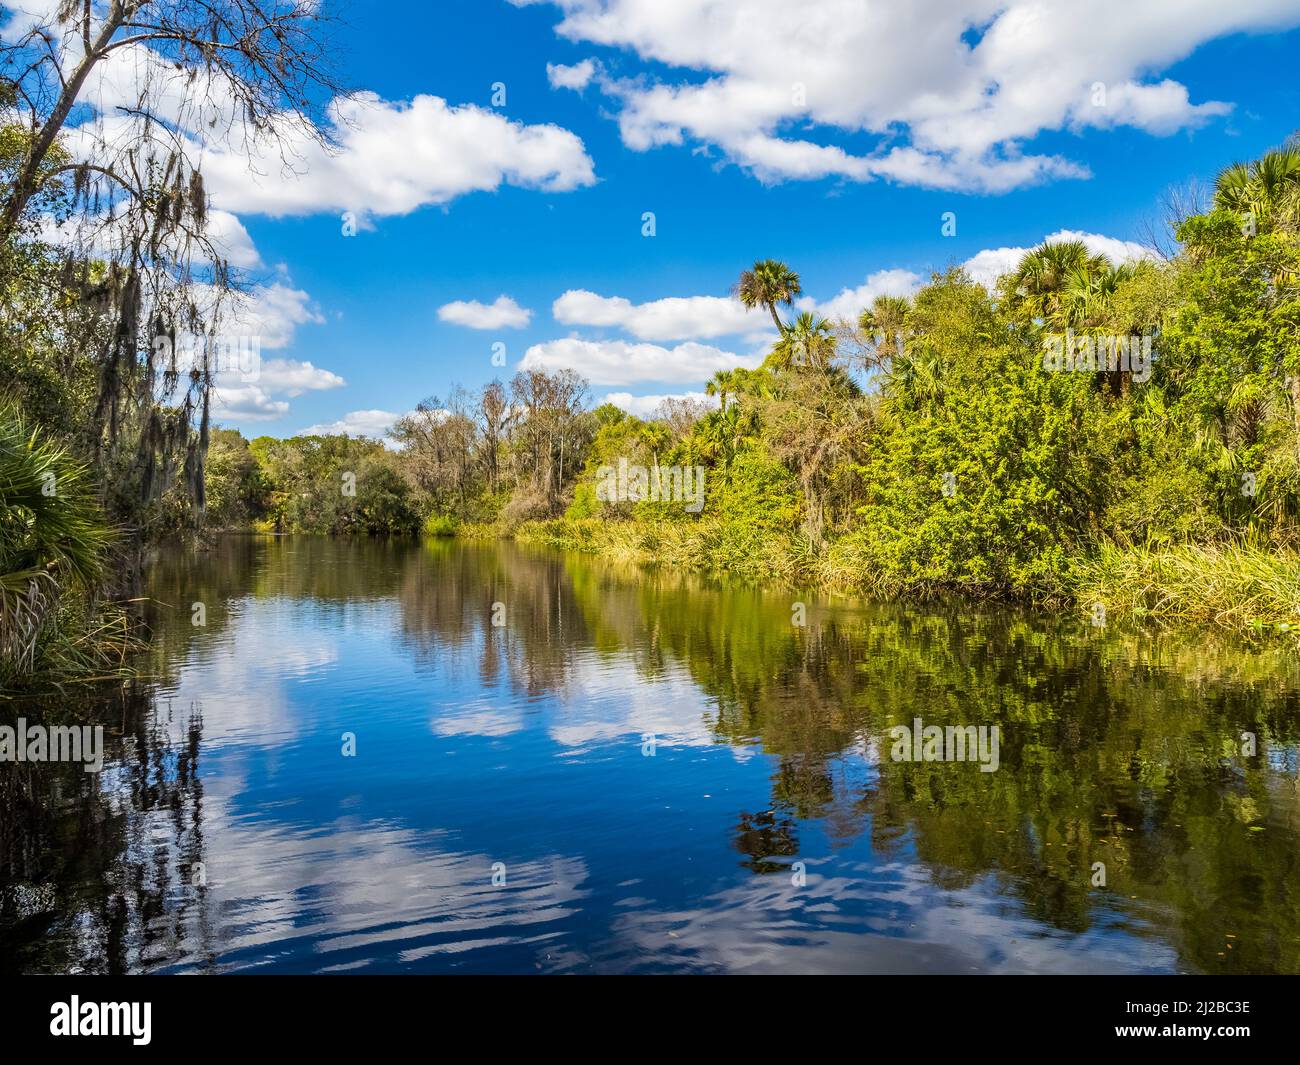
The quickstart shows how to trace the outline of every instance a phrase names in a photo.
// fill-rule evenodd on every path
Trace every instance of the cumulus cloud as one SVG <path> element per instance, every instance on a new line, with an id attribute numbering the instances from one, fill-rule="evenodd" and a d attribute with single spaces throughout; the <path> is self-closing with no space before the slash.
<path id="1" fill-rule="evenodd" d="M 280 399 L 256 384 L 232 384 L 214 386 L 211 402 L 213 419 L 218 422 L 230 419 L 249 421 L 274 421 L 288 413 L 290 406 L 287 400 Z"/>
<path id="2" fill-rule="evenodd" d="M 81 155 L 138 139 L 141 119 L 120 110 L 136 106 L 141 85 L 150 85 L 148 109 L 187 143 L 194 158 L 202 158 L 205 181 L 217 210 L 279 217 L 350 211 L 360 217 L 404 215 L 424 206 L 448 203 L 461 195 L 510 185 L 556 193 L 595 183 L 594 166 L 579 136 L 556 125 L 515 122 L 497 111 L 467 104 L 457 106 L 436 95 L 420 94 L 409 100 L 387 101 L 371 91 L 336 99 L 326 108 L 325 144 L 287 114 L 275 123 L 278 137 L 250 136 L 223 82 L 201 75 L 198 86 L 156 51 L 139 44 L 118 49 L 97 67 L 78 97 L 95 115 L 67 132 L 68 148 Z"/>
<path id="3" fill-rule="evenodd" d="M 615 107 L 623 142 L 638 151 L 664 145 L 711 145 L 764 181 L 834 177 L 857 181 L 881 178 L 933 188 L 995 192 L 1049 179 L 1087 176 L 1087 167 L 1060 155 L 1036 153 L 1029 146 L 1044 131 L 1133 127 L 1158 136 L 1203 124 L 1230 111 L 1229 101 L 1195 100 L 1185 84 L 1155 76 L 1211 40 L 1235 33 L 1286 28 L 1300 24 L 1300 10 L 1292 0 L 1145 0 L 1099 0 L 1083 5 L 1054 0 L 915 0 L 906 4 L 870 4 L 831 0 L 752 0 L 742 5 L 730 0 L 512 0 L 517 6 L 547 2 L 562 12 L 556 32 L 567 40 L 633 52 L 646 66 L 620 78 L 580 63 L 551 78 L 553 85 L 595 81 Z M 834 144 L 836 136 L 864 133 L 875 140 L 861 151 Z"/>
<path id="4" fill-rule="evenodd" d="M 288 347 L 293 341 L 298 327 L 309 324 L 322 324 L 325 320 L 306 292 L 282 281 L 258 286 L 247 292 L 231 292 L 220 294 L 210 286 L 202 285 L 194 287 L 193 299 L 207 321 L 214 322 L 214 331 L 221 334 L 256 338 L 262 348 L 276 350 Z"/>
<path id="5" fill-rule="evenodd" d="M 597 71 L 596 63 L 589 59 L 585 59 L 576 64 L 568 65 L 546 63 L 546 68 L 548 79 L 552 87 L 581 91 L 591 82 Z"/>
<path id="6" fill-rule="evenodd" d="M 219 255 L 236 269 L 253 269 L 263 265 L 263 261 L 246 228 L 237 216 L 227 211 L 213 209 L 207 216 L 206 235 Z"/>
<path id="7" fill-rule="evenodd" d="M 880 295 L 910 296 L 924 283 L 921 276 L 909 270 L 894 268 L 880 270 L 870 274 L 862 285 L 855 287 L 845 287 L 835 296 L 823 303 L 807 297 L 797 300 L 797 309 L 810 311 L 832 320 L 843 318 L 853 320 Z"/>
<path id="8" fill-rule="evenodd" d="M 437 96 L 420 95 L 408 102 L 388 102 L 371 93 L 335 103 L 331 133 L 339 145 L 333 152 L 302 136 L 294 146 L 296 176 L 286 181 L 278 153 L 257 158 L 252 175 L 242 152 L 210 151 L 204 170 L 216 202 L 229 209 L 280 216 L 351 210 L 365 216 L 403 215 L 430 204 L 443 204 L 469 192 L 494 190 L 504 184 L 552 192 L 567 191 L 595 183 L 594 166 L 578 136 L 555 125 L 523 125 L 496 112 L 471 105 L 453 106 Z"/>
<path id="9" fill-rule="evenodd" d="M 42 217 L 39 234 L 42 241 L 56 247 L 71 248 L 89 257 L 117 260 L 121 249 L 130 244 L 130 234 L 122 216 L 111 217 L 107 211 L 87 217 L 76 216 L 59 220 L 49 215 Z M 209 210 L 204 235 L 211 246 L 212 258 L 224 260 L 228 265 L 240 270 L 257 268 L 265 264 L 245 226 L 237 216 L 227 211 Z M 195 247 L 192 262 L 196 269 L 208 269 L 214 264 Z M 181 242 L 189 238 L 162 238 L 164 247 L 174 254 L 179 254 Z"/>
<path id="10" fill-rule="evenodd" d="M 341 376 L 305 361 L 277 358 L 262 361 L 254 373 L 244 373 L 232 368 L 217 373 L 213 391 L 213 413 L 219 419 L 239 419 L 256 421 L 275 420 L 287 414 L 290 408 L 288 400 L 309 391 L 324 391 L 342 387 L 347 383 Z"/>
<path id="11" fill-rule="evenodd" d="M 273 420 L 283 417 L 291 409 L 288 400 L 308 392 L 341 388 L 347 383 L 340 375 L 309 362 L 283 357 L 265 358 L 263 352 L 283 350 L 291 345 L 299 326 L 324 322 L 305 292 L 280 282 L 223 298 L 217 314 L 211 309 L 216 297 L 214 290 L 201 286 L 196 292 L 196 302 L 214 319 L 216 339 L 236 342 L 236 350 L 216 375 L 213 393 L 213 412 L 216 419 Z M 243 361 L 254 351 L 259 356 L 254 364 L 244 366 Z"/>
<path id="12" fill-rule="evenodd" d="M 702 339 L 754 331 L 765 325 L 766 312 L 750 310 L 737 299 L 710 296 L 670 297 L 635 305 L 624 297 L 607 297 L 585 290 L 569 290 L 553 302 L 552 312 L 555 320 L 564 324 L 620 328 L 643 340 Z"/>
<path id="13" fill-rule="evenodd" d="M 454 301 L 440 307 L 437 312 L 440 320 L 474 329 L 524 328 L 530 322 L 532 311 L 522 307 L 510 297 L 502 294 L 491 305 L 475 301 Z"/>
<path id="14" fill-rule="evenodd" d="M 262 386 L 273 391 L 282 392 L 290 397 L 296 397 L 306 391 L 328 390 L 343 387 L 346 383 L 345 379 L 331 371 L 316 367 L 311 362 L 288 359 L 273 359 L 262 362 L 258 379 Z"/>
<path id="15" fill-rule="evenodd" d="M 605 395 L 600 402 L 611 404 L 639 418 L 649 418 L 655 415 L 664 402 L 670 400 L 687 401 L 713 407 L 718 406 L 719 399 L 704 392 L 691 391 L 677 394 L 637 395 L 627 392 L 612 392 Z"/>
<path id="16" fill-rule="evenodd" d="M 565 338 L 529 346 L 519 368 L 547 370 L 572 369 L 595 385 L 622 386 L 640 382 L 672 381 L 685 383 L 705 380 L 720 369 L 755 368 L 762 359 L 757 356 L 742 356 L 690 340 L 670 348 L 647 343 L 631 343 L 620 340 L 591 340 L 576 338 Z"/>
<path id="17" fill-rule="evenodd" d="M 392 427 L 405 414 L 375 409 L 349 412 L 336 421 L 311 425 L 299 431 L 296 435 L 302 436 L 319 435 L 344 435 L 356 437 L 362 436 L 382 439 Z"/>

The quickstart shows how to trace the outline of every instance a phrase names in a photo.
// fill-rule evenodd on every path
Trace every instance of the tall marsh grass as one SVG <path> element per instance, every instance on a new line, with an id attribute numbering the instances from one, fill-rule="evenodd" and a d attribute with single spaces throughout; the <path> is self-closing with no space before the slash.
<path id="1" fill-rule="evenodd" d="M 1074 597 L 1084 608 L 1098 602 L 1112 615 L 1180 624 L 1208 624 L 1243 632 L 1300 632 L 1300 554 L 1245 540 L 1230 543 L 1147 548 L 1102 544 L 1094 555 L 1077 563 Z"/>
<path id="2" fill-rule="evenodd" d="M 1100 602 L 1109 619 L 1193 627 L 1210 626 L 1242 634 L 1300 634 L 1300 552 L 1244 539 L 1218 544 L 1141 547 L 1103 543 L 1091 555 L 1074 560 L 1068 584 L 1031 597 L 1042 605 L 1074 607 L 1089 613 Z M 985 598 L 994 592 L 988 587 L 934 589 L 902 586 L 871 571 L 846 541 L 816 552 L 798 537 L 758 533 L 738 538 L 735 526 L 709 519 L 686 523 L 555 519 L 526 522 L 506 534 L 519 541 L 595 554 L 624 563 L 649 564 L 734 575 L 746 580 L 798 586 L 816 586 L 874 598 L 922 598 L 939 592 Z"/>

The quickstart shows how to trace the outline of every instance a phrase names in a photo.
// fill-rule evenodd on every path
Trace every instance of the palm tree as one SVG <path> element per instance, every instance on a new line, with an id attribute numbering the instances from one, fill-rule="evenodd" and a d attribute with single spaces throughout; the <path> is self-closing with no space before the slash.
<path id="1" fill-rule="evenodd" d="M 866 335 L 879 339 L 875 345 L 875 361 L 878 366 L 888 357 L 887 353 L 896 350 L 905 332 L 906 319 L 911 307 L 910 300 L 905 297 L 879 294 L 874 300 L 871 307 L 862 311 L 859 317 L 859 327 Z"/>
<path id="2" fill-rule="evenodd" d="M 1105 273 L 1113 267 L 1104 256 L 1091 254 L 1082 241 L 1066 241 L 1043 244 L 1026 253 L 1007 279 L 1008 287 L 1029 315 L 1061 328 L 1074 324 L 1070 316 L 1072 305 L 1067 295 L 1072 285 L 1077 289 L 1082 280 L 1087 285 L 1094 276 Z"/>
<path id="3" fill-rule="evenodd" d="M 1233 163 L 1222 171 L 1215 180 L 1214 206 L 1250 216 L 1258 227 L 1280 224 L 1290 226 L 1300 225 L 1300 141 L 1295 140 L 1283 146 L 1269 151 L 1252 163 Z"/>
<path id="4" fill-rule="evenodd" d="M 734 289 L 736 295 L 748 308 L 767 307 L 779 331 L 784 333 L 786 327 L 775 310 L 778 304 L 790 305 L 802 292 L 799 276 L 783 262 L 768 259 L 755 262 L 751 269 L 743 271 Z"/>
<path id="5" fill-rule="evenodd" d="M 727 407 L 727 401 L 729 394 L 734 394 L 738 384 L 737 371 L 733 370 L 718 370 L 705 386 L 706 394 L 710 396 L 716 395 L 720 397 L 720 408 L 725 411 Z"/>
<path id="6" fill-rule="evenodd" d="M 61 448 L 27 431 L 20 418 L 11 410 L 0 410 L 0 668 L 0 673 L 15 669 L 20 673 L 31 668 L 42 634 L 55 614 L 63 591 L 73 585 L 91 586 L 102 574 L 112 533 L 103 520 L 84 469 Z"/>
<path id="7" fill-rule="evenodd" d="M 793 324 L 783 330 L 768 359 L 773 369 L 784 370 L 797 366 L 825 370 L 830 364 L 835 354 L 836 344 L 834 333 L 828 320 L 806 311 L 800 314 Z"/>
<path id="8" fill-rule="evenodd" d="M 1111 309 L 1111 302 L 1120 285 L 1134 277 L 1139 269 L 1136 263 L 1114 265 L 1103 259 L 1100 264 L 1090 268 L 1076 268 L 1067 272 L 1061 294 L 1061 309 L 1066 322 L 1072 326 L 1094 327 L 1101 324 Z"/>
<path id="9" fill-rule="evenodd" d="M 703 456 L 715 462 L 720 460 L 724 470 L 729 468 L 744 439 L 757 431 L 758 421 L 755 411 L 742 409 L 740 403 L 734 403 L 724 410 L 711 411 L 699 424 L 697 431 Z"/>

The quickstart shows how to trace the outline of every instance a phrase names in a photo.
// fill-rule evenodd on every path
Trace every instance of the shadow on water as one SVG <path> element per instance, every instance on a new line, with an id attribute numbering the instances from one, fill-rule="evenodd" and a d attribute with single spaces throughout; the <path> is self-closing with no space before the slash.
<path id="1" fill-rule="evenodd" d="M 106 734 L 103 772 L 72 764 L 0 762 L 0 969 L 8 971 L 1128 971 L 1300 972 L 1300 690 L 1292 651 L 1242 647 L 1217 636 L 1123 633 L 1009 609 L 911 608 L 804 597 L 807 625 L 792 624 L 794 596 L 668 572 L 639 572 L 573 556 L 500 545 L 231 537 L 210 552 L 164 555 L 150 571 L 151 680 L 91 708 Z M 894 761 L 889 729 L 924 724 L 999 728 L 997 771 L 966 761 Z M 67 719 L 68 706 L 52 701 L 0 705 L 0 725 Z"/>

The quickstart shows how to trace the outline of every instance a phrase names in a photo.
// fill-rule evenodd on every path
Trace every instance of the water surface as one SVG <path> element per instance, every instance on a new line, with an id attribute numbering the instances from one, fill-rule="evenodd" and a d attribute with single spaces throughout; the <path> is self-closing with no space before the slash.
<path id="1" fill-rule="evenodd" d="M 1013 610 L 875 605 L 619 568 L 587 558 L 503 546 L 245 537 L 160 559 L 150 572 L 153 682 L 86 708 L 64 700 L 0 704 L 0 722 L 92 713 L 108 730 L 106 768 L 96 775 L 69 765 L 0 764 L 0 969 L 23 972 L 1300 972 L 1300 684 L 1292 651 L 1241 647 L 1218 638 L 1127 633 Z M 1000 727 L 1000 768 L 983 774 L 975 762 L 894 762 L 888 728 L 920 718 L 926 723 Z M 794 602 L 806 604 L 807 626 L 792 625 Z"/>

